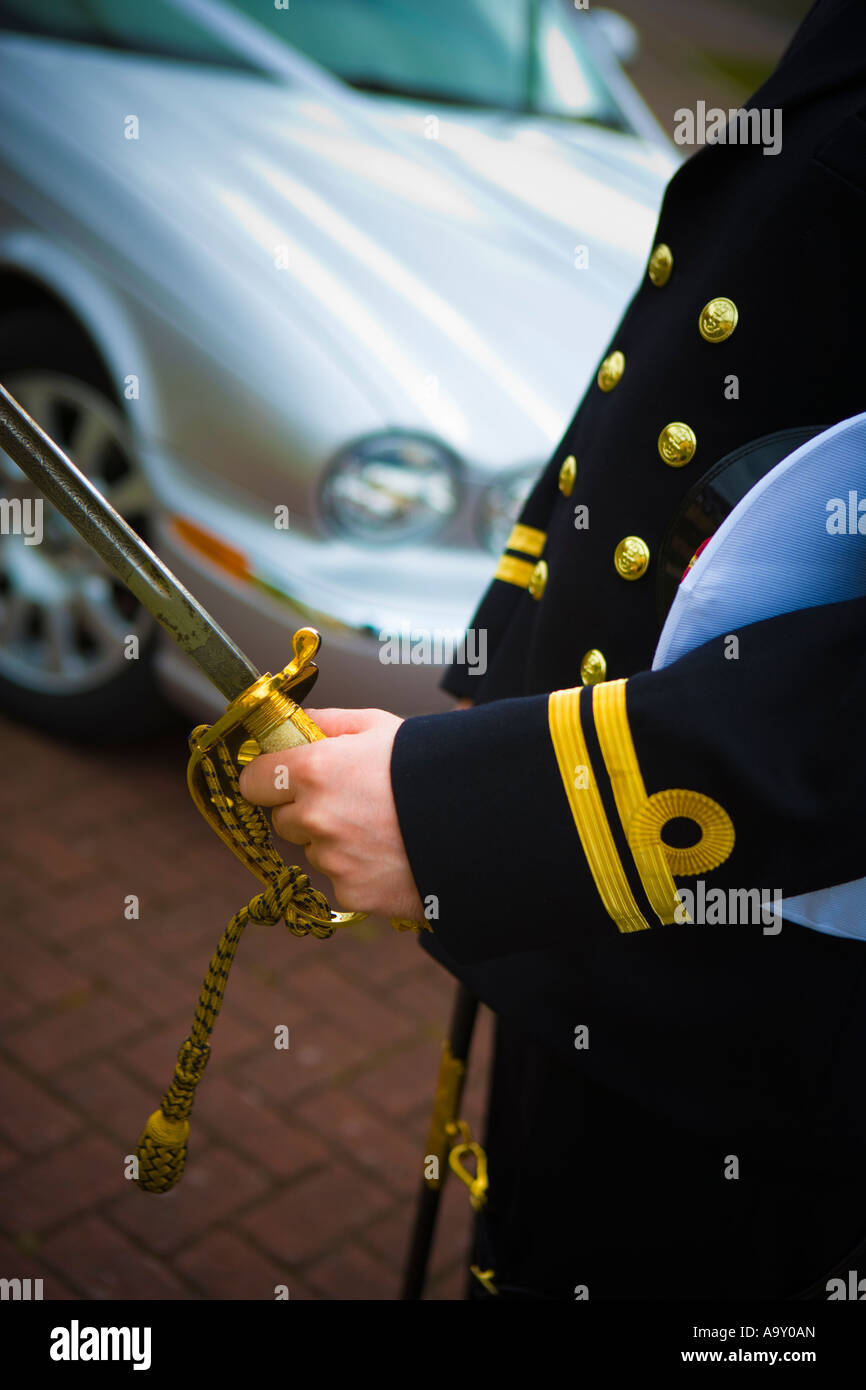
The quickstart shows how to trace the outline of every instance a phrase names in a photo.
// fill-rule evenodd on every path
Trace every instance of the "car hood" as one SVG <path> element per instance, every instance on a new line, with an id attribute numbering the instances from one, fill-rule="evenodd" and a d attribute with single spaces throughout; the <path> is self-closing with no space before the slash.
<path id="1" fill-rule="evenodd" d="M 67 220 L 68 235 L 162 311 L 181 321 L 228 361 L 236 354 L 239 329 L 279 354 L 288 336 L 310 335 L 342 361 L 389 423 L 432 431 L 483 467 L 543 459 L 559 437 L 645 263 L 663 189 L 677 160 L 662 148 L 615 133 L 568 123 L 445 108 L 435 115 L 410 102 L 347 93 L 346 102 L 251 74 L 9 37 L 0 43 L 7 164 L 19 165 L 20 188 L 38 186 Z"/>

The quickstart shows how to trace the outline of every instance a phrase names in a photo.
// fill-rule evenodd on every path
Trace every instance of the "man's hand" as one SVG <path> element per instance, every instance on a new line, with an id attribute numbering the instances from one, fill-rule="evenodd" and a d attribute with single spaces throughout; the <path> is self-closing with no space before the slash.
<path id="1" fill-rule="evenodd" d="M 380 710 L 308 709 L 307 713 L 328 736 L 325 740 L 275 753 L 264 753 L 243 769 L 240 780 L 241 794 L 253 803 L 274 809 L 272 820 L 276 833 L 292 843 L 304 846 L 308 862 L 332 881 L 336 904 L 343 910 L 362 911 L 423 921 L 423 908 L 405 852 L 390 783 L 391 749 L 401 718 Z"/>

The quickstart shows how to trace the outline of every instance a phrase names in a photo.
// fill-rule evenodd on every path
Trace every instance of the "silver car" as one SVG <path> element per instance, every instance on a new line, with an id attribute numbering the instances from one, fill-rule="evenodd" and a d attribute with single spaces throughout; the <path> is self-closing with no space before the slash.
<path id="1" fill-rule="evenodd" d="M 438 667 L 472 613 L 524 495 L 561 436 L 645 261 L 662 191 L 677 158 L 617 63 L 614 48 L 630 41 L 626 22 L 559 0 L 219 0 L 0 0 L 0 379 L 106 492 L 263 670 L 285 664 L 290 630 L 310 622 L 324 634 L 317 703 L 384 704 L 405 714 L 438 707 Z M 219 710 L 215 694 L 47 506 L 40 535 L 23 533 L 33 491 L 1 455 L 4 496 L 0 542 L 0 707 L 73 736 L 107 737 L 151 726 L 166 694 L 200 718 Z"/>

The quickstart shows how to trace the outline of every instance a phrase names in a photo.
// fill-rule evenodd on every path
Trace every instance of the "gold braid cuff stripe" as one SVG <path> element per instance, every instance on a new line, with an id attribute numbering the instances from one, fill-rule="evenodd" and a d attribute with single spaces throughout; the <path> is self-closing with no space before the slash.
<path id="1" fill-rule="evenodd" d="M 622 932 L 641 930 L 649 926 L 639 909 L 627 879 L 604 808 L 581 723 L 581 697 L 591 701 L 593 719 L 617 812 L 645 894 L 661 924 L 684 920 L 673 876 L 689 876 L 714 870 L 730 856 L 736 839 L 732 819 L 720 804 L 705 794 L 684 788 L 663 789 L 648 796 L 629 727 L 626 704 L 626 679 L 552 693 L 548 707 L 550 733 L 565 791 L 586 858 L 604 906 Z M 668 822 L 679 819 L 692 820 L 700 836 L 691 846 L 679 847 L 666 843 L 662 836 Z"/>
<path id="2" fill-rule="evenodd" d="M 542 553 L 546 539 L 546 533 L 538 529 L 521 524 L 515 524 L 506 543 L 505 549 L 517 551 L 537 559 Z"/>
<path id="3" fill-rule="evenodd" d="M 539 568 L 529 560 L 504 553 L 500 558 L 493 578 L 523 588 L 529 588 Z M 509 535 L 505 549 L 521 552 L 525 556 L 532 556 L 536 561 L 543 551 L 546 540 L 546 532 L 519 523 L 514 525 Z"/>
<path id="4" fill-rule="evenodd" d="M 623 933 L 649 929 L 649 924 L 639 908 L 629 885 L 607 819 L 581 726 L 580 700 L 599 686 L 553 692 L 549 697 L 548 712 L 550 732 L 562 781 L 586 859 L 605 909 Z"/>
<path id="5" fill-rule="evenodd" d="M 596 730 L 620 820 L 630 846 L 645 893 L 660 922 L 666 924 L 674 923 L 678 901 L 676 888 L 664 845 L 659 835 L 642 835 L 633 843 L 630 832 L 634 816 L 647 803 L 647 795 L 630 731 L 626 711 L 626 681 L 622 679 L 593 686 L 593 712 Z"/>
<path id="6" fill-rule="evenodd" d="M 520 559 L 504 554 L 500 559 L 493 578 L 522 587 L 527 589 L 536 566 L 532 561 Z"/>

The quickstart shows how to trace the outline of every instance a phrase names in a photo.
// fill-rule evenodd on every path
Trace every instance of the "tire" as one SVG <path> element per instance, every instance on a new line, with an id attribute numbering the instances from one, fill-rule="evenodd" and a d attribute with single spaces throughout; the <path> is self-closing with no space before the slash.
<path id="1" fill-rule="evenodd" d="M 166 727 L 172 714 L 156 683 L 154 660 L 158 633 L 154 622 L 45 501 L 43 511 L 44 540 L 25 553 L 23 539 L 0 534 L 0 710 L 14 718 L 69 739 L 99 744 L 130 742 Z M 111 498 L 111 491 L 97 471 L 76 455 L 70 441 L 83 438 L 82 421 L 88 420 L 95 443 L 90 450 L 107 476 L 113 475 L 118 507 L 137 530 L 147 535 L 147 484 L 127 442 L 125 419 L 101 361 L 83 334 L 60 312 L 48 307 L 15 310 L 0 317 L 0 380 L 21 403 Z M 0 493 L 40 496 L 4 455 L 7 466 L 0 478 Z M 56 601 L 45 598 L 46 584 L 27 587 L 28 566 L 65 591 Z M 122 652 L 135 649 L 122 635 L 124 624 L 138 640 L 138 659 L 125 659 Z M 136 497 L 135 507 L 123 507 L 120 496 Z M 43 401 L 43 419 L 35 406 Z"/>

